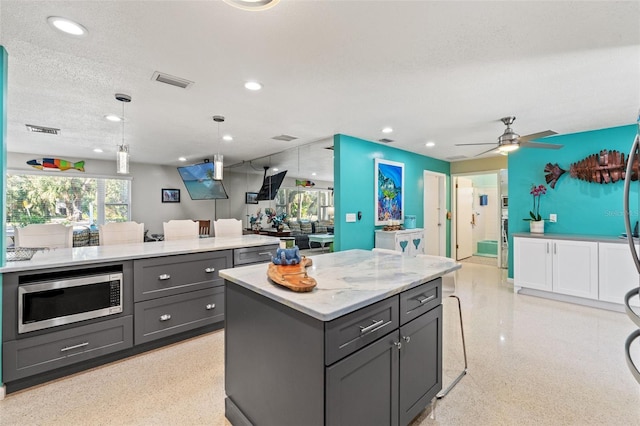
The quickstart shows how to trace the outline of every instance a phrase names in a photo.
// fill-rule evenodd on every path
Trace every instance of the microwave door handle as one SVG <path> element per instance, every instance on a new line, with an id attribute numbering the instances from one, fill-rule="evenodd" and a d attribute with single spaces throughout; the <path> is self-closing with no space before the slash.
<path id="1" fill-rule="evenodd" d="M 624 221 L 628 242 L 634 263 L 638 272 L 640 273 L 640 260 L 636 251 L 632 232 L 630 219 L 629 198 L 632 170 L 633 172 L 633 163 L 637 153 L 640 142 L 640 133 L 635 138 L 627 159 L 627 164 L 624 182 L 623 202 L 624 204 L 623 211 L 624 209 Z"/>

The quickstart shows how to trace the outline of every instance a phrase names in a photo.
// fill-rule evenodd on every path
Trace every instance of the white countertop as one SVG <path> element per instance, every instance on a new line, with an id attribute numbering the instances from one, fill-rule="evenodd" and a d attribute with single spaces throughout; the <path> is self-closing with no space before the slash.
<path id="1" fill-rule="evenodd" d="M 91 246 L 70 248 L 54 249 L 36 252 L 31 260 L 7 262 L 5 267 L 0 268 L 0 273 L 17 272 L 21 271 L 99 263 L 173 255 L 194 253 L 275 244 L 279 244 L 280 238 L 253 234 L 234 237 L 217 237 L 187 240 L 152 242 L 103 246 Z"/>
<path id="2" fill-rule="evenodd" d="M 617 236 L 602 236 L 583 234 L 563 234 L 545 233 L 541 234 L 537 233 L 530 233 L 525 232 L 521 233 L 515 233 L 511 236 L 516 237 L 524 238 L 545 239 L 568 240 L 612 243 L 620 243 L 627 244 L 628 242 L 627 237 Z M 638 239 L 634 237 L 634 241 L 638 241 Z"/>
<path id="3" fill-rule="evenodd" d="M 267 276 L 268 264 L 262 264 L 223 270 L 218 274 L 226 279 L 308 315 L 322 321 L 329 321 L 356 310 L 461 268 L 461 265 L 448 258 L 434 256 L 414 257 L 361 250 L 351 250 L 308 257 L 313 260 L 313 265 L 307 268 L 307 273 L 317 281 L 317 285 L 311 292 L 297 293 L 270 281 Z"/>

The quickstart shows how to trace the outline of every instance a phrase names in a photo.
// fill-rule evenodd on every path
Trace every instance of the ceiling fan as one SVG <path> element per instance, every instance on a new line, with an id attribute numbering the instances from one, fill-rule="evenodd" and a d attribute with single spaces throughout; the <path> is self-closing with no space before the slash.
<path id="1" fill-rule="evenodd" d="M 490 152 L 496 149 L 503 154 L 517 150 L 520 147 L 540 148 L 549 149 L 557 149 L 562 148 L 563 145 L 555 144 L 530 142 L 529 141 L 556 134 L 558 133 L 550 130 L 522 136 L 521 136 L 513 131 L 511 127 L 516 118 L 515 116 L 508 116 L 500 119 L 506 126 L 504 133 L 498 137 L 498 141 L 496 146 L 488 150 L 476 155 L 477 156 Z M 485 145 L 495 145 L 495 143 L 474 143 L 470 144 L 456 144 L 456 146 Z"/>

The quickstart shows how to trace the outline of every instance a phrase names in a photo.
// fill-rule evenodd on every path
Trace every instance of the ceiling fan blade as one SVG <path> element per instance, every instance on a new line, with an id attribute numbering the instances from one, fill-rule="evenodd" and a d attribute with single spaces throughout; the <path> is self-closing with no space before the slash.
<path id="1" fill-rule="evenodd" d="M 536 133 L 522 136 L 519 139 L 520 143 L 528 142 L 528 141 L 540 139 L 545 137 L 557 134 L 557 132 L 551 130 L 547 130 L 545 131 Z"/>
<path id="2" fill-rule="evenodd" d="M 488 150 L 482 152 L 478 154 L 474 155 L 474 157 L 477 157 L 490 152 L 495 150 L 497 152 L 498 147 L 496 146 Z"/>
<path id="3" fill-rule="evenodd" d="M 496 145 L 496 143 L 495 142 L 492 142 L 488 143 L 479 143 L 461 144 L 455 144 L 455 146 L 465 146 L 482 145 Z"/>
<path id="4" fill-rule="evenodd" d="M 520 145 L 521 147 L 532 148 L 554 149 L 559 149 L 563 147 L 563 145 L 555 144 L 544 143 L 528 142 L 521 142 Z"/>

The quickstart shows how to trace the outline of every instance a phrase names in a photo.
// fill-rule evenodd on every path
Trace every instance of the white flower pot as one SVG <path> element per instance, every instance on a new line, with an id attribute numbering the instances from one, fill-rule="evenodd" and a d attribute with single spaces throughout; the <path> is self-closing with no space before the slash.
<path id="1" fill-rule="evenodd" d="M 543 234 L 544 232 L 544 221 L 542 220 L 540 221 L 530 221 L 530 232 L 533 233 Z"/>

